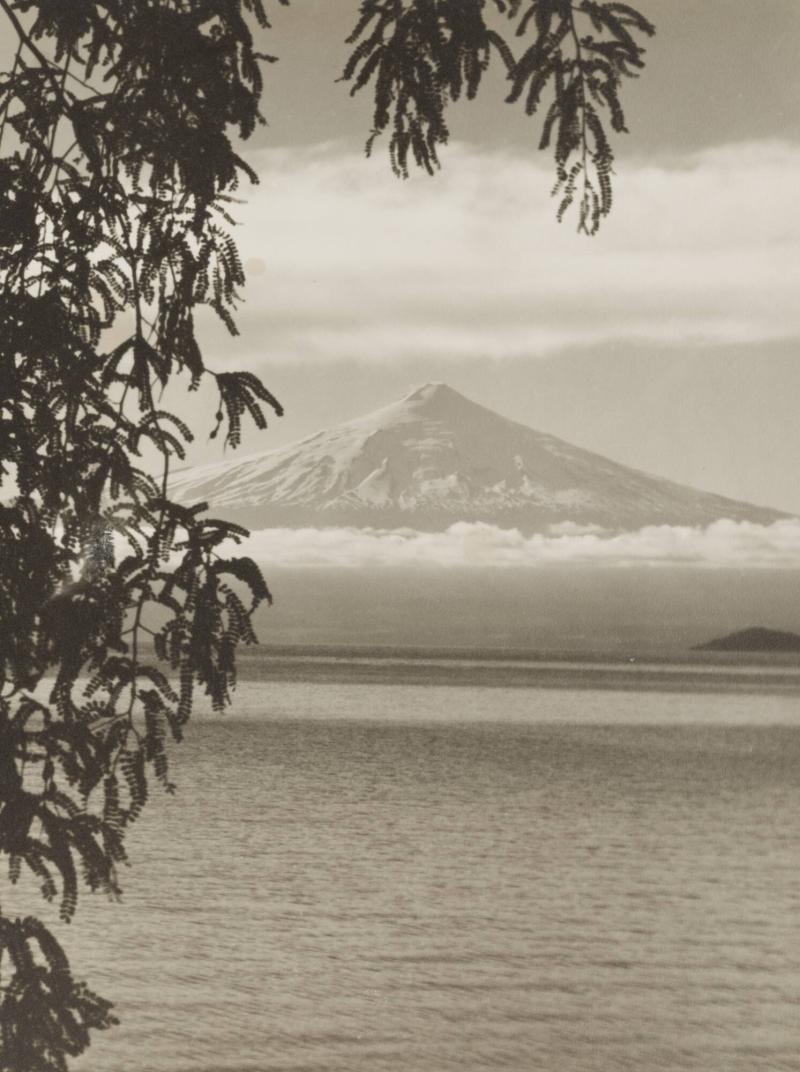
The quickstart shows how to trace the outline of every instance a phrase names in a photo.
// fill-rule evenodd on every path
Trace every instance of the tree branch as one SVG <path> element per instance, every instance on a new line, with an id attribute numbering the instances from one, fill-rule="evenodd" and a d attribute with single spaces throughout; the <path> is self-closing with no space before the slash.
<path id="1" fill-rule="evenodd" d="M 31 52 L 40 64 L 56 94 L 62 101 L 68 113 L 70 108 L 69 102 L 65 93 L 55 76 L 52 64 L 28 35 L 10 4 L 7 0 L 0 0 L 0 6 L 12 24 L 19 39 Z"/>

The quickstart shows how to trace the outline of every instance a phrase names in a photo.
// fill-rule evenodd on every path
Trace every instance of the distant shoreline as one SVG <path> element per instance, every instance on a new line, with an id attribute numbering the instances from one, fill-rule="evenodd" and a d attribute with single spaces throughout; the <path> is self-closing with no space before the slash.
<path id="1" fill-rule="evenodd" d="M 688 652 L 629 655 L 614 652 L 505 650 L 500 648 L 420 648 L 389 646 L 300 645 L 263 645 L 240 649 L 237 656 L 238 678 L 243 682 L 314 684 L 444 686 L 621 691 L 696 692 L 800 695 L 800 654 L 771 654 L 740 652 Z"/>
<path id="2" fill-rule="evenodd" d="M 263 644 L 240 649 L 237 657 L 243 667 L 247 661 L 266 658 L 377 659 L 423 660 L 436 659 L 495 662 L 576 663 L 612 665 L 688 665 L 730 667 L 784 667 L 800 671 L 800 653 L 782 652 L 717 651 L 692 649 L 655 652 L 650 650 L 627 651 L 617 648 L 613 651 L 578 649 L 542 649 L 466 646 L 458 647 L 434 646 L 316 644 Z"/>
<path id="3" fill-rule="evenodd" d="M 635 691 L 753 693 L 796 693 L 800 698 L 800 657 L 776 657 L 736 658 L 687 652 L 686 659 L 612 656 L 607 658 L 585 653 L 541 653 L 469 650 L 464 649 L 328 648 L 295 646 L 251 649 L 238 661 L 242 681 L 320 684 L 451 686 L 556 689 L 560 688 Z"/>

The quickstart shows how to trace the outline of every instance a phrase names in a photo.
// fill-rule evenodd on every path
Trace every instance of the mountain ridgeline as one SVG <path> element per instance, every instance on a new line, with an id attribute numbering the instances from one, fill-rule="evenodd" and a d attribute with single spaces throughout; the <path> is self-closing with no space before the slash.
<path id="1" fill-rule="evenodd" d="M 182 470 L 174 475 L 171 487 L 177 499 L 187 504 L 206 500 L 216 514 L 251 528 L 353 526 L 441 531 L 458 521 L 483 522 L 532 534 L 566 523 L 623 532 L 657 524 L 703 526 L 723 518 L 769 524 L 787 514 L 701 491 L 635 470 L 503 417 L 439 382 L 418 388 L 398 402 L 283 447 L 238 459 Z"/>

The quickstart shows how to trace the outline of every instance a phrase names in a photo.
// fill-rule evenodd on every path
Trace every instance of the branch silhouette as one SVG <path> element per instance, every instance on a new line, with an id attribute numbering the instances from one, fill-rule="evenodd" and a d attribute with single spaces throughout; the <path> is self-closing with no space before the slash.
<path id="1" fill-rule="evenodd" d="M 275 58 L 256 49 L 255 33 L 270 30 L 262 0 L 81 0 L 0 0 L 0 12 L 18 44 L 13 66 L 0 80 L 0 480 L 14 491 L 0 499 L 0 844 L 12 885 L 26 875 L 68 923 L 84 890 L 118 898 L 127 831 L 148 802 L 154 782 L 170 792 L 168 742 L 181 740 L 199 688 L 219 712 L 231 701 L 239 645 L 254 644 L 253 613 L 272 596 L 255 562 L 230 552 L 248 531 L 171 500 L 168 476 L 194 434 L 178 415 L 162 408 L 157 394 L 172 383 L 213 384 L 220 402 L 211 435 L 236 448 L 247 418 L 260 430 L 283 409 L 274 394 L 250 371 L 216 371 L 207 364 L 196 322 L 198 310 L 210 309 L 233 335 L 244 274 L 236 244 L 226 228 L 231 195 L 257 176 L 236 149 L 261 124 L 262 64 Z M 491 9 L 527 48 L 519 58 L 487 15 L 485 0 L 364 0 L 349 42 L 354 46 L 343 76 L 355 94 L 371 87 L 376 108 L 367 151 L 387 132 L 391 167 L 402 178 L 416 165 L 433 174 L 449 135 L 445 110 L 454 100 L 476 97 L 492 60 L 498 59 L 510 84 L 508 99 L 535 113 L 545 89 L 553 94 L 540 144 L 554 140 L 560 218 L 578 195 L 581 229 L 593 234 L 610 208 L 611 152 L 599 117 L 605 107 L 614 131 L 625 130 L 617 89 L 643 62 L 633 35 L 653 30 L 629 5 L 581 0 L 493 0 Z M 111 1004 L 75 980 L 59 941 L 41 921 L 0 915 L 0 1072 L 60 1072 L 89 1045 L 92 1032 L 112 1026 Z M 160 475 L 154 478 L 141 459 L 145 451 L 160 458 Z"/>

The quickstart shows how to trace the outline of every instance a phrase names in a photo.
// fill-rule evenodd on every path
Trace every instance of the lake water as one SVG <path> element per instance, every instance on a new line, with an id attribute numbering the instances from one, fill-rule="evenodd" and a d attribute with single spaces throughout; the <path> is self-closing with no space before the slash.
<path id="1" fill-rule="evenodd" d="M 232 715 L 197 721 L 174 757 L 175 798 L 156 797 L 129 840 L 133 864 L 121 906 L 85 897 L 65 940 L 80 976 L 115 1001 L 123 1025 L 101 1036 L 76 1066 L 82 1072 L 457 1072 L 601 1072 L 798 1070 L 800 1060 L 800 691 L 784 680 L 779 688 L 597 689 L 572 683 L 566 670 L 561 685 L 544 688 L 304 680 L 244 681 Z"/>

